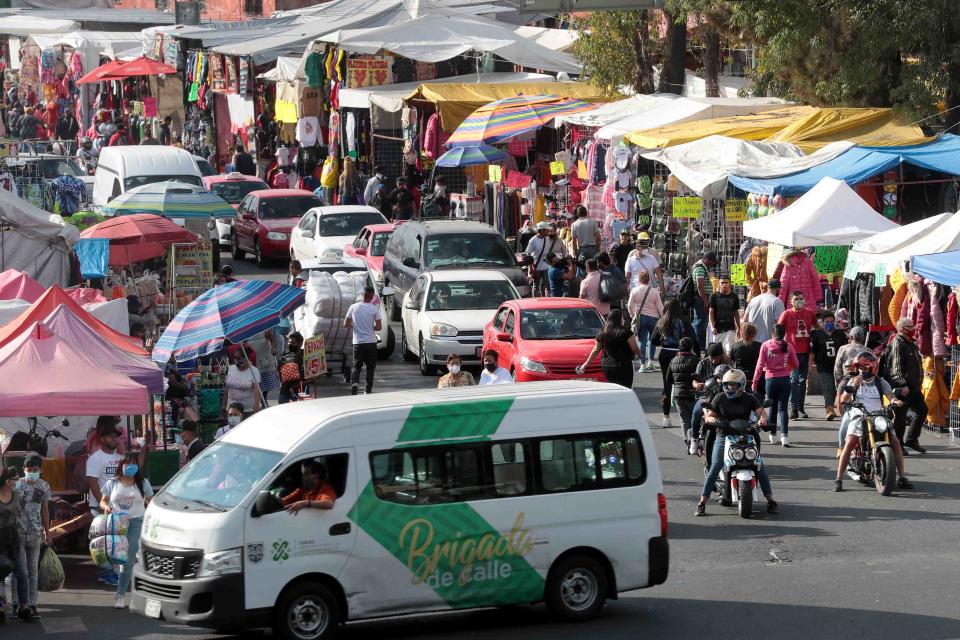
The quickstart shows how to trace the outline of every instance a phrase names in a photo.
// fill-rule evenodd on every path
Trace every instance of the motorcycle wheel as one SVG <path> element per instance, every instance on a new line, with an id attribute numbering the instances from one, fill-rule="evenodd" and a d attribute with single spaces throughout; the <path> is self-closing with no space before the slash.
<path id="1" fill-rule="evenodd" d="M 753 488 L 751 482 L 738 482 L 738 505 L 739 515 L 741 518 L 748 519 L 752 517 L 753 495 Z"/>
<path id="2" fill-rule="evenodd" d="M 875 460 L 874 467 L 874 484 L 877 491 L 882 495 L 887 496 L 891 494 L 896 482 L 896 475 L 895 456 L 891 447 L 884 446 L 876 449 L 874 456 Z"/>

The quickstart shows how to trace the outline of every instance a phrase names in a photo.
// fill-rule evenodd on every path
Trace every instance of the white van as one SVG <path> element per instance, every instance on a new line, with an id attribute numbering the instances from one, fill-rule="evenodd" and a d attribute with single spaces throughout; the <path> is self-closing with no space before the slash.
<path id="1" fill-rule="evenodd" d="M 94 178 L 93 203 L 95 207 L 102 207 L 114 198 L 134 188 L 148 184 L 173 180 L 204 187 L 201 174 L 190 153 L 174 147 L 154 145 L 120 146 L 102 148 L 100 153 Z"/>
<path id="2" fill-rule="evenodd" d="M 664 583 L 668 572 L 667 513 L 655 448 L 637 397 L 629 390 L 610 384 L 567 381 L 390 393 L 291 403 L 261 411 L 204 450 L 156 495 L 145 515 L 140 556 L 134 571 L 131 610 L 142 615 L 201 627 L 232 629 L 271 625 L 284 638 L 315 640 L 333 637 L 340 623 L 392 615 L 545 601 L 551 611 L 566 620 L 588 620 L 620 592 Z M 330 509 L 306 508 L 295 514 L 284 510 L 278 498 L 300 489 L 302 468 L 315 480 L 319 462 L 337 499 Z"/>

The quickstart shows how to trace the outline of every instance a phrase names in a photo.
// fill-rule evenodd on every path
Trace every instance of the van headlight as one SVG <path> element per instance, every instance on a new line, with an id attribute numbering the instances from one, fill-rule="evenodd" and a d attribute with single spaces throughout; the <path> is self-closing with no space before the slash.
<path id="1" fill-rule="evenodd" d="M 874 428 L 876 432 L 880 433 L 884 433 L 888 431 L 889 425 L 887 418 L 878 416 L 874 418 Z"/>
<path id="2" fill-rule="evenodd" d="M 204 554 L 200 569 L 197 574 L 198 578 L 238 573 L 242 573 L 242 548 L 236 548 L 209 554 Z"/>
<path id="3" fill-rule="evenodd" d="M 443 323 L 432 323 L 430 327 L 430 335 L 433 337 L 453 337 L 457 336 L 458 332 L 457 328 L 451 325 Z"/>
<path id="4" fill-rule="evenodd" d="M 522 368 L 527 371 L 546 374 L 547 372 L 545 365 L 539 362 L 530 359 L 525 356 L 522 356 L 520 362 Z"/>
<path id="5" fill-rule="evenodd" d="M 269 232 L 265 235 L 268 240 L 279 241 L 287 240 L 289 236 L 287 233 L 277 232 Z"/>

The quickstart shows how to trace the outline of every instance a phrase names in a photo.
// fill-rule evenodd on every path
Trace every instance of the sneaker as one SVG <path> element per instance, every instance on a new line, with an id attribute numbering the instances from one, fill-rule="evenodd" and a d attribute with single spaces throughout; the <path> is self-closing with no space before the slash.
<path id="1" fill-rule="evenodd" d="M 808 419 L 809 417 L 807 413 L 802 409 L 800 410 L 799 411 L 799 417 L 802 419 Z"/>
<path id="2" fill-rule="evenodd" d="M 373 388 L 369 387 L 365 389 L 365 395 L 373 394 L 372 393 L 372 389 Z"/>
<path id="3" fill-rule="evenodd" d="M 40 615 L 36 606 L 30 606 L 30 609 L 32 614 L 34 618 L 39 620 L 42 616 Z"/>
<path id="4" fill-rule="evenodd" d="M 688 451 L 689 455 L 696 455 L 698 448 L 698 440 L 694 438 L 690 442 Z"/>
<path id="5" fill-rule="evenodd" d="M 834 485 L 833 491 L 836 492 L 842 492 L 844 491 L 843 487 L 842 480 L 835 480 Z"/>
<path id="6" fill-rule="evenodd" d="M 768 435 L 768 440 L 770 445 L 771 444 L 772 445 L 776 443 L 776 433 L 771 431 Z"/>
<path id="7" fill-rule="evenodd" d="M 124 609 L 126 605 L 125 606 L 124 596 L 120 594 L 117 594 L 115 600 L 114 609 Z"/>
<path id="8" fill-rule="evenodd" d="M 796 420 L 799 419 L 799 414 L 797 409 L 792 409 L 790 415 L 790 419 Z"/>
<path id="9" fill-rule="evenodd" d="M 826 420 L 827 421 L 833 421 L 836 417 L 836 413 L 831 409 L 827 411 Z"/>
<path id="10" fill-rule="evenodd" d="M 29 607 L 21 607 L 18 612 L 16 617 L 24 622 L 31 623 L 36 621 Z"/>
<path id="11" fill-rule="evenodd" d="M 787 435 L 782 435 L 780 439 L 780 442 L 783 447 L 787 448 L 791 447 L 789 439 Z"/>
<path id="12" fill-rule="evenodd" d="M 768 499 L 767 506 L 767 514 L 778 514 L 778 503 L 772 499 Z"/>
<path id="13" fill-rule="evenodd" d="M 99 579 L 100 581 L 109 586 L 116 587 L 119 582 L 119 576 L 115 573 L 112 573 L 101 576 Z"/>
<path id="14" fill-rule="evenodd" d="M 358 395 L 359 389 L 359 388 L 358 384 L 352 384 L 351 389 L 351 395 L 355 395 L 354 396 Z"/>
<path id="15" fill-rule="evenodd" d="M 727 499 L 723 499 L 722 497 L 718 499 L 718 503 L 723 507 L 729 507 L 733 506 L 733 504 L 731 500 Z"/>
<path id="16" fill-rule="evenodd" d="M 664 416 L 663 419 L 662 424 L 662 428 L 669 428 L 673 425 L 671 425 L 671 421 L 669 416 Z"/>
<path id="17" fill-rule="evenodd" d="M 910 455 L 909 452 L 908 448 L 905 446 L 901 446 L 901 449 L 903 457 L 907 457 Z"/>
<path id="18" fill-rule="evenodd" d="M 918 440 L 914 439 L 914 440 L 907 441 L 903 444 L 907 447 L 919 453 L 924 454 L 928 451 L 919 444 Z"/>
<path id="19" fill-rule="evenodd" d="M 897 481 L 897 486 L 899 489 L 910 490 L 915 487 L 904 477 L 899 477 Z"/>
<path id="20" fill-rule="evenodd" d="M 695 516 L 699 516 L 698 517 L 706 515 L 705 510 L 705 503 L 698 503 L 697 508 L 696 506 Z"/>

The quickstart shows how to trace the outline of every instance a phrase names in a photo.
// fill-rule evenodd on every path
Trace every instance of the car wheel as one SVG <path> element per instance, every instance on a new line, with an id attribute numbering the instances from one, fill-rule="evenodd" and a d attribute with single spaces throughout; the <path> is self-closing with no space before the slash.
<path id="1" fill-rule="evenodd" d="M 395 334 L 392 328 L 388 327 L 387 340 L 386 346 L 382 349 L 378 350 L 378 357 L 383 360 L 389 359 L 392 355 L 395 349 L 396 344 Z"/>
<path id="2" fill-rule="evenodd" d="M 603 567 L 591 557 L 580 555 L 574 555 L 558 561 L 551 569 L 548 575 L 544 599 L 548 608 L 552 614 L 564 620 L 574 622 L 587 621 L 597 616 L 604 605 L 607 595 L 607 575 Z"/>
<path id="3" fill-rule="evenodd" d="M 401 346 L 402 354 L 404 361 L 411 362 L 416 361 L 417 357 L 409 348 L 405 331 L 401 326 Z"/>
<path id="4" fill-rule="evenodd" d="M 264 257 L 261 251 L 259 241 L 258 239 L 255 239 L 254 244 L 254 258 L 258 267 L 262 268 L 266 268 L 268 266 L 267 261 Z"/>
<path id="5" fill-rule="evenodd" d="M 428 360 L 422 337 L 419 340 L 419 367 L 421 375 L 426 376 L 432 376 L 436 375 L 437 370 L 435 366 L 430 364 Z"/>
<path id="6" fill-rule="evenodd" d="M 340 604 L 329 588 L 317 582 L 309 581 L 293 586 L 284 596 L 275 611 L 274 631 L 277 635 L 288 640 L 325 640 L 334 636 L 341 620 Z"/>
<path id="7" fill-rule="evenodd" d="M 234 260 L 243 260 L 245 256 L 245 252 L 240 248 L 239 244 L 239 240 L 237 234 L 233 233 L 231 237 L 232 239 L 231 255 Z"/>

